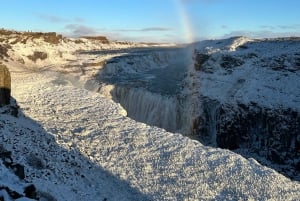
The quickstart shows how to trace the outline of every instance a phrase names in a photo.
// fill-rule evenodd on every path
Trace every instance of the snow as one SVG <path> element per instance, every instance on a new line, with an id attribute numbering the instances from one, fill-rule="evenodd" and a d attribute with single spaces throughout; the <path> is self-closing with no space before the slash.
<path id="1" fill-rule="evenodd" d="M 26 165 L 26 181 L 34 183 L 39 191 L 50 194 L 58 200 L 121 200 L 253 200 L 267 199 L 282 200 L 297 200 L 300 195 L 300 186 L 298 182 L 293 182 L 272 170 L 262 166 L 253 160 L 248 160 L 229 151 L 207 147 L 182 135 L 169 133 L 161 129 L 139 123 L 121 115 L 122 110 L 118 105 L 98 94 L 80 88 L 76 88 L 69 83 L 65 85 L 58 85 L 54 76 L 23 72 L 12 72 L 12 80 L 19 80 L 12 85 L 13 96 L 18 102 L 24 115 L 18 118 L 2 115 L 0 120 L 5 122 L 1 128 L 1 136 L 6 148 L 13 151 L 13 155 L 19 163 Z M 41 167 L 32 162 L 34 158 L 41 159 Z"/>
<path id="2" fill-rule="evenodd" d="M 42 197 L 49 200 L 53 199 L 65 201 L 72 200 L 214 200 L 299 200 L 300 194 L 300 183 L 287 178 L 271 169 L 261 165 L 253 159 L 248 160 L 230 151 L 206 146 L 196 141 L 176 133 L 170 133 L 162 129 L 137 122 L 127 117 L 124 109 L 117 104 L 98 93 L 84 89 L 83 85 L 101 69 L 102 65 L 95 67 L 84 67 L 86 74 L 79 70 L 85 62 L 99 62 L 108 60 L 121 54 L 120 53 L 100 55 L 75 54 L 79 50 L 92 50 L 100 47 L 86 41 L 81 44 L 76 44 L 71 40 L 58 47 L 51 45 L 37 48 L 38 45 L 47 45 L 42 42 L 30 43 L 25 45 L 20 43 L 14 45 L 15 52 L 10 52 L 13 58 L 22 58 L 26 61 L 24 65 L 17 63 L 17 59 L 6 63 L 11 71 L 12 83 L 12 95 L 19 104 L 21 113 L 17 118 L 2 113 L 0 117 L 0 143 L 8 150 L 12 151 L 12 156 L 16 162 L 24 165 L 26 177 L 24 181 L 19 181 L 10 171 L 0 163 L 0 185 L 6 185 L 20 192 L 27 183 L 33 183 Z M 250 83 L 248 88 L 242 89 L 251 92 L 257 87 L 255 81 L 244 79 L 249 76 L 266 82 L 265 85 L 278 84 L 276 80 L 265 80 L 263 75 L 259 77 L 252 68 L 246 63 L 243 70 L 234 72 L 231 76 L 223 74 L 222 70 L 212 75 L 199 73 L 194 82 L 199 82 L 200 75 L 206 81 L 200 91 L 214 97 L 228 93 L 232 96 L 224 96 L 226 101 L 239 97 L 240 89 L 245 86 L 238 80 L 243 79 Z M 233 52 L 240 45 L 250 40 L 244 38 L 237 40 L 232 38 L 226 45 L 218 43 L 215 50 L 212 44 L 208 49 L 213 52 L 224 51 Z M 42 49 L 51 55 L 48 59 L 33 64 L 24 57 Z M 248 101 L 258 97 L 256 93 L 240 99 Z M 101 47 L 114 50 L 121 48 L 116 44 Z M 273 97 L 274 90 L 263 86 L 263 90 L 268 91 Z M 64 64 L 78 65 L 75 69 L 68 69 Z M 290 90 L 299 90 L 296 83 Z M 296 106 L 297 100 L 286 103 Z M 59 54 L 57 49 L 62 52 L 62 57 L 55 57 Z M 277 104 L 277 102 L 272 102 L 265 101 L 265 104 Z M 109 85 L 106 90 L 112 90 L 113 86 Z M 152 68 L 155 63 L 151 63 L 147 66 Z M 270 73 L 266 68 L 262 73 Z M 238 87 L 231 88 L 236 82 Z M 47 72 L 39 72 L 47 68 Z M 268 99 L 260 98 L 262 102 Z M 234 45 L 230 46 L 233 39 Z M 59 74 L 61 72 L 69 74 Z M 131 44 L 129 48 L 135 45 Z"/>
<path id="3" fill-rule="evenodd" d="M 12 186 L 16 191 L 20 191 L 23 190 L 19 187 L 24 185 L 20 182 L 19 181 L 16 175 L 15 175 L 11 172 L 3 165 L 2 161 L 0 161 L 0 178 L 1 184 L 0 186 Z"/>
<path id="4" fill-rule="evenodd" d="M 298 58 L 300 43 L 291 39 L 255 40 L 242 37 L 238 37 L 225 40 L 215 41 L 204 41 L 195 45 L 197 52 L 204 53 L 210 55 L 211 59 L 205 64 L 207 69 L 213 69 L 213 73 L 200 71 L 191 73 L 196 76 L 189 82 L 196 83 L 196 87 L 192 88 L 205 96 L 227 103 L 231 103 L 236 101 L 246 103 L 255 102 L 270 108 L 294 108 L 299 110 L 300 85 L 299 84 L 300 74 L 297 66 L 295 62 Z M 226 70 L 219 65 L 222 63 L 222 57 L 228 55 L 236 59 L 241 59 L 244 63 L 240 66 L 234 68 L 234 70 Z M 280 66 L 280 70 L 273 69 Z M 210 47 L 208 51 L 206 47 Z M 236 51 L 237 47 L 240 50 Z M 225 46 L 227 48 L 220 48 Z"/>
<path id="5" fill-rule="evenodd" d="M 2 161 L 0 161 L 0 188 L 3 187 L 10 187 L 10 190 L 13 190 L 23 195 L 23 188 L 27 185 L 23 182 L 20 182 L 16 175 L 15 175 L 3 165 Z M 8 194 L 5 190 L 1 189 L 0 192 L 0 199 L 2 196 L 5 201 L 9 201 L 12 200 Z M 25 198 L 20 198 L 15 200 L 19 201 L 30 201 L 33 199 Z"/>

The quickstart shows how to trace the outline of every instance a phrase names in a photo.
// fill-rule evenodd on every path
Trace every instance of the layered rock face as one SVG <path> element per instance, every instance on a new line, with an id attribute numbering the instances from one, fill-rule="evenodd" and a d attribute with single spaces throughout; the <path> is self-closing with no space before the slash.
<path id="1" fill-rule="evenodd" d="M 225 104 L 221 104 L 214 100 L 203 98 L 203 108 L 202 115 L 195 119 L 194 128 L 194 135 L 198 135 L 201 141 L 215 145 L 219 147 L 233 150 L 240 149 L 247 149 L 247 152 L 255 154 L 277 164 L 284 165 L 288 165 L 293 168 L 294 174 L 300 171 L 300 117 L 299 113 L 291 108 L 269 108 L 260 106 L 253 102 L 249 104 L 238 103 L 237 105 Z"/>
<path id="2" fill-rule="evenodd" d="M 252 40 L 241 37 L 236 37 L 225 40 L 215 41 L 206 41 L 199 43 L 195 50 L 194 59 L 192 87 L 196 96 L 193 125 L 193 135 L 205 144 L 236 151 L 248 157 L 254 157 L 261 162 L 267 165 L 271 162 L 275 166 L 279 167 L 279 171 L 285 172 L 286 175 L 299 180 L 300 162 L 300 98 L 299 82 L 300 72 L 299 57 L 300 38 L 293 38 L 257 40 Z"/>
<path id="3" fill-rule="evenodd" d="M 4 65 L 0 65 L 0 106 L 8 105 L 10 103 L 11 87 L 11 79 L 10 74 L 6 66 Z"/>

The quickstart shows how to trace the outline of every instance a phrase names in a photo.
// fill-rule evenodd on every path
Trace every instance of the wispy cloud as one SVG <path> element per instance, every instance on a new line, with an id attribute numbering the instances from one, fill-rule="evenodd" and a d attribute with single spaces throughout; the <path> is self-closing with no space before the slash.
<path id="1" fill-rule="evenodd" d="M 300 24 L 294 24 L 292 25 L 279 25 L 275 26 L 265 25 L 261 25 L 259 28 L 266 30 L 276 30 L 274 29 L 281 30 L 279 29 L 284 30 L 299 30 L 300 28 Z"/>
<path id="2" fill-rule="evenodd" d="M 229 33 L 222 36 L 222 38 L 227 38 L 235 36 L 246 36 L 252 38 L 267 38 L 282 37 L 299 36 L 300 36 L 300 32 L 277 32 L 268 30 L 254 31 L 240 30 L 242 31 L 234 31 Z"/>
<path id="3" fill-rule="evenodd" d="M 65 27 L 65 28 L 70 36 L 75 37 L 82 36 L 95 35 L 99 33 L 99 29 L 92 27 L 87 26 L 82 24 L 67 24 Z"/>
<path id="4" fill-rule="evenodd" d="M 227 29 L 230 28 L 226 25 L 222 25 L 221 28 L 223 29 Z"/>
<path id="5" fill-rule="evenodd" d="M 163 31 L 161 32 L 173 30 L 171 28 L 163 27 L 147 27 L 149 28 L 144 28 L 139 30 L 143 32 L 147 32 L 150 31 L 148 32 L 154 31 L 159 32 Z"/>
<path id="6" fill-rule="evenodd" d="M 86 20 L 80 17 L 75 17 L 71 19 L 65 18 L 58 16 L 54 15 L 50 15 L 38 13 L 35 13 L 35 14 L 39 19 L 52 23 L 69 23 L 71 22 L 82 23 Z"/>
<path id="7" fill-rule="evenodd" d="M 291 25 L 279 25 L 278 28 L 283 29 L 295 30 L 299 30 L 300 28 L 300 24 L 295 24 Z"/>
<path id="8" fill-rule="evenodd" d="M 85 19 L 78 17 L 76 17 L 75 16 L 74 21 L 80 23 L 85 22 Z"/>
<path id="9" fill-rule="evenodd" d="M 106 36 L 109 36 L 110 39 L 112 39 L 124 41 L 140 42 L 153 43 L 169 43 L 182 42 L 184 41 L 182 38 L 175 35 L 169 34 L 164 34 L 159 36 L 161 37 L 158 37 L 154 35 L 140 35 L 136 36 L 126 35 L 119 33 L 109 33 L 111 34 L 106 33 Z"/>
<path id="10" fill-rule="evenodd" d="M 181 3 L 214 3 L 218 1 L 219 0 L 180 0 Z"/>
<path id="11" fill-rule="evenodd" d="M 271 30 L 276 29 L 276 27 L 267 25 L 261 25 L 259 28 L 266 30 L 266 29 Z"/>
<path id="12" fill-rule="evenodd" d="M 119 29 L 113 31 L 124 32 L 163 32 L 170 31 L 173 29 L 166 27 L 146 27 L 148 28 L 134 29 Z"/>
<path id="13" fill-rule="evenodd" d="M 72 37 L 89 36 L 102 35 L 107 37 L 111 40 L 120 40 L 140 42 L 171 42 L 178 41 L 178 38 L 175 38 L 175 36 L 171 37 L 170 36 L 168 31 L 173 29 L 161 27 L 151 27 L 140 29 L 130 29 L 112 30 L 108 30 L 94 27 L 79 23 L 71 23 L 66 25 L 65 25 L 64 29 L 65 31 L 61 34 Z M 164 34 L 160 33 L 160 37 L 157 37 L 156 33 L 154 32 L 163 32 Z M 132 34 L 127 32 L 138 32 L 141 34 Z"/>
<path id="14" fill-rule="evenodd" d="M 68 22 L 69 20 L 65 18 L 59 17 L 61 16 L 49 15 L 38 13 L 34 14 L 40 19 L 53 23 L 61 23 Z"/>

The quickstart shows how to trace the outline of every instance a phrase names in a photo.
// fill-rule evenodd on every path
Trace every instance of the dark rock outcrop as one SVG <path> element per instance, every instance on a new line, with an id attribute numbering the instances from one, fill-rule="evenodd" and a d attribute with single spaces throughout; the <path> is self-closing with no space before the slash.
<path id="1" fill-rule="evenodd" d="M 98 41 L 101 43 L 105 44 L 109 44 L 109 41 L 107 37 L 103 36 L 85 36 L 81 37 L 83 38 L 91 40 Z"/>
<path id="2" fill-rule="evenodd" d="M 232 150 L 239 149 L 245 149 L 254 154 L 260 157 L 268 160 L 275 164 L 292 167 L 289 171 L 293 173 L 287 176 L 295 175 L 299 174 L 300 160 L 300 116 L 299 112 L 290 108 L 270 108 L 264 107 L 252 102 L 248 104 L 238 103 L 236 105 L 228 104 L 222 104 L 215 100 L 211 100 L 207 98 L 203 98 L 203 110 L 201 115 L 194 120 L 194 129 L 193 133 L 205 144 L 214 145 L 223 148 Z"/>
<path id="3" fill-rule="evenodd" d="M 8 52 L 9 49 L 11 49 L 11 46 L 7 44 L 0 44 L 0 59 L 4 59 L 9 57 Z"/>
<path id="4" fill-rule="evenodd" d="M 14 163 L 14 161 L 12 157 L 12 152 L 8 151 L 2 146 L 0 144 L 0 159 L 2 162 L 4 166 L 12 171 L 15 175 L 19 177 L 20 180 L 24 180 L 25 176 L 24 166 L 20 164 Z M 35 200 L 39 200 L 39 197 L 35 187 L 33 184 L 29 184 L 29 185 L 25 187 L 23 192 L 18 192 L 14 190 L 9 186 L 5 186 L 0 184 L 0 191 L 4 191 L 7 196 L 13 200 L 21 198 L 29 198 Z M 4 197 L 0 195 L 0 200 L 4 200 Z"/>
<path id="5" fill-rule="evenodd" d="M 244 63 L 241 59 L 233 57 L 229 55 L 223 55 L 222 60 L 221 64 L 220 62 L 221 67 L 222 67 L 227 70 L 228 69 L 234 68 L 240 66 L 244 64 Z"/>
<path id="6" fill-rule="evenodd" d="M 4 165 L 8 168 L 12 170 L 15 174 L 17 176 L 21 179 L 24 179 L 25 177 L 24 168 L 25 167 L 19 164 L 15 164 L 13 161 L 12 157 L 12 153 L 10 151 L 6 151 L 3 147 L 0 147 L 0 158 L 3 162 Z"/>
<path id="7" fill-rule="evenodd" d="M 199 71 L 202 70 L 203 66 L 204 63 L 207 62 L 210 56 L 207 54 L 203 54 L 195 52 L 194 57 L 195 58 L 193 58 L 195 62 L 194 65 L 195 70 Z"/>
<path id="8" fill-rule="evenodd" d="M 47 59 L 48 56 L 47 53 L 38 51 L 35 51 L 33 54 L 33 55 L 26 56 L 29 57 L 27 58 L 33 61 L 34 62 L 36 62 L 38 59 L 43 60 Z"/>
<path id="9" fill-rule="evenodd" d="M 0 107 L 6 105 L 8 105 L 10 103 L 11 87 L 11 79 L 10 74 L 6 66 L 0 64 Z"/>
<path id="10" fill-rule="evenodd" d="M 25 196 L 32 199 L 38 199 L 36 189 L 34 185 L 32 184 L 30 185 L 26 187 L 25 186 L 24 192 Z"/>

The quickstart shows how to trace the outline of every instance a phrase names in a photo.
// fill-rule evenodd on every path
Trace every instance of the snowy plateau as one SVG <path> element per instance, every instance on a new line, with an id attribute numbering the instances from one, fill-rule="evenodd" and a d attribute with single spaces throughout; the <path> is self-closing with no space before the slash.
<path id="1" fill-rule="evenodd" d="M 187 45 L 136 43 L 109 41 L 104 37 L 67 38 L 53 33 L 37 33 L 0 30 L 0 62 L 9 69 L 11 76 L 11 104 L 0 108 L 0 200 L 84 201 L 137 200 L 285 200 L 300 200 L 300 114 L 300 38 L 253 39 L 237 37 L 220 40 L 209 40 Z"/>

